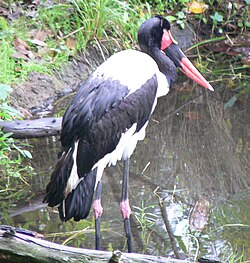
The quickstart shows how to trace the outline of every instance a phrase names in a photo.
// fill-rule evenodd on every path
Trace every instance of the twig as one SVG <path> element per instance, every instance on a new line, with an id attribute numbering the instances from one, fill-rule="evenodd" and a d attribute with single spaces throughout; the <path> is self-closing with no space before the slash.
<path id="1" fill-rule="evenodd" d="M 182 257 L 180 253 L 179 254 L 179 249 L 177 245 L 177 242 L 175 238 L 169 221 L 166 206 L 166 202 L 155 192 L 155 193 L 158 197 L 159 205 L 162 217 L 167 231 L 169 236 L 172 249 L 177 259 L 181 259 Z"/>
<path id="2" fill-rule="evenodd" d="M 70 33 L 62 37 L 60 37 L 58 36 L 59 39 L 65 39 L 71 36 L 72 35 L 73 35 L 80 31 L 84 29 L 85 26 L 83 26 Z"/>
<path id="3" fill-rule="evenodd" d="M 224 37 L 219 37 L 211 39 L 210 39 L 203 41 L 200 42 L 195 44 L 189 48 L 184 51 L 187 52 L 199 46 L 215 42 L 221 41 L 226 39 L 226 37 L 222 36 Z"/>

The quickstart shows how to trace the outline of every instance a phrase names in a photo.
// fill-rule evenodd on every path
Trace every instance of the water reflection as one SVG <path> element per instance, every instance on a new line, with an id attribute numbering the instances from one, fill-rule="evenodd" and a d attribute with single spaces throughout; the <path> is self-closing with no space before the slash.
<path id="1" fill-rule="evenodd" d="M 246 101 L 225 110 L 224 103 L 217 93 L 205 92 L 199 88 L 192 91 L 181 90 L 177 85 L 176 89 L 165 98 L 160 99 L 147 130 L 147 135 L 144 141 L 139 143 L 131 162 L 130 196 L 131 204 L 141 208 L 143 204 L 146 208 L 146 215 L 150 218 L 150 213 L 155 214 L 157 219 L 155 225 L 144 233 L 137 227 L 141 224 L 133 217 L 132 224 L 135 247 L 135 251 L 165 256 L 173 254 L 169 238 L 162 220 L 158 203 L 160 198 L 152 192 L 158 187 L 157 194 L 167 202 L 168 216 L 174 233 L 178 238 L 178 245 L 186 255 L 195 255 L 198 250 L 199 256 L 213 257 L 221 257 L 231 251 L 231 247 L 237 247 L 239 251 L 244 248 L 247 257 L 250 246 L 250 235 L 249 224 L 250 220 L 249 203 L 250 199 L 249 188 L 250 184 L 249 169 L 249 108 Z M 58 217 L 57 211 L 38 206 L 56 160 L 59 145 L 58 138 L 52 137 L 32 141 L 33 165 L 37 174 L 33 177 L 31 182 L 34 193 L 38 193 L 39 198 L 33 211 L 13 216 L 14 224 L 49 234 L 53 233 L 85 229 L 84 234 L 74 239 L 69 240 L 69 244 L 88 248 L 94 248 L 93 234 L 93 216 L 90 214 L 88 221 L 61 223 Z M 122 163 L 115 167 L 107 168 L 103 178 L 103 203 L 104 209 L 102 239 L 102 249 L 123 249 L 125 242 L 119 207 L 120 194 L 122 175 Z M 195 219 L 198 224 L 203 223 L 193 216 L 190 221 L 190 216 L 192 209 L 200 198 L 204 199 L 204 210 L 208 213 L 204 217 L 208 224 L 203 232 L 190 227 L 189 222 Z M 52 235 L 51 241 L 61 242 L 70 236 L 56 237 Z M 232 226 L 228 224 L 244 224 L 249 226 Z M 139 215 L 142 210 L 134 209 Z"/>

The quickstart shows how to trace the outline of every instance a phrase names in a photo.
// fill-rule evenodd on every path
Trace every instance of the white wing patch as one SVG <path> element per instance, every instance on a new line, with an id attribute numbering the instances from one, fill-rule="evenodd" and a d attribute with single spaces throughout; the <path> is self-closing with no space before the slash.
<path id="1" fill-rule="evenodd" d="M 71 170 L 70 176 L 67 182 L 67 185 L 65 189 L 65 197 L 78 185 L 79 181 L 79 177 L 77 171 L 77 165 L 76 160 L 78 145 L 79 141 L 76 141 L 75 144 L 73 155 L 73 166 Z"/>

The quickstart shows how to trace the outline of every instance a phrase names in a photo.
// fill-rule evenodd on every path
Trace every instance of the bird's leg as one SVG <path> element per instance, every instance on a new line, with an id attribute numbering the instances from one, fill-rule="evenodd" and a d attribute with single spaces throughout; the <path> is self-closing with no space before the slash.
<path id="1" fill-rule="evenodd" d="M 127 240 L 128 252 L 131 253 L 132 251 L 132 236 L 130 223 L 130 219 L 131 209 L 129 203 L 128 195 L 129 179 L 129 159 L 127 159 L 124 163 L 124 174 L 122 188 L 122 194 L 120 206 L 122 215 L 123 218 L 125 231 Z"/>
<path id="2" fill-rule="evenodd" d="M 93 203 L 93 207 L 95 218 L 95 246 L 96 250 L 99 250 L 100 248 L 100 230 L 101 216 L 103 212 L 103 208 L 101 204 L 101 196 L 102 186 L 101 181 L 99 181 L 97 187 L 95 195 L 95 198 Z"/>

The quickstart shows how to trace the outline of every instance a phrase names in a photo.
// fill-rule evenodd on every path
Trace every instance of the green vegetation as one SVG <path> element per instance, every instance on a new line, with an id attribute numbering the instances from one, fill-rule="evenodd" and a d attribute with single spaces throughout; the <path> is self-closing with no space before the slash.
<path id="1" fill-rule="evenodd" d="M 158 216 L 153 213 L 154 205 L 150 205 L 146 206 L 144 201 L 142 199 L 141 206 L 142 207 L 138 207 L 134 206 L 133 208 L 134 208 L 133 214 L 135 218 L 139 225 L 138 228 L 140 229 L 141 233 L 141 239 L 143 243 L 144 248 L 143 249 L 143 253 L 145 253 L 149 245 L 150 240 L 152 232 L 154 231 L 153 228 L 156 224 L 156 223 Z"/>
<path id="2" fill-rule="evenodd" d="M 24 149 L 25 145 L 24 143 L 19 143 L 15 142 L 13 138 L 10 137 L 11 133 L 4 133 L 0 130 L 0 169 L 1 173 L 0 194 L 0 199 L 4 200 L 8 199 L 9 201 L 1 202 L 0 210 L 7 208 L 2 206 L 8 205 L 10 206 L 13 199 L 16 203 L 16 200 L 27 194 L 27 190 L 28 184 L 24 178 L 32 173 L 32 168 L 28 165 L 22 165 L 24 158 L 32 158 L 31 153 Z M 7 100 L 8 96 L 12 89 L 6 85 L 0 84 L 1 93 L 0 94 L 0 120 L 11 120 L 14 118 L 20 118 L 21 116 L 20 112 L 19 112 L 10 106 Z M 19 185 L 20 180 L 22 183 Z"/>
<path id="3" fill-rule="evenodd" d="M 107 48 L 112 53 L 135 45 L 137 41 L 137 30 L 142 22 L 156 13 L 164 15 L 173 23 L 185 28 L 188 20 L 193 25 L 197 34 L 204 35 L 207 42 L 196 46 L 197 55 L 202 47 L 204 56 L 214 56 L 214 60 L 208 61 L 214 68 L 212 72 L 215 77 L 219 76 L 219 82 L 222 75 L 234 81 L 228 87 L 245 78 L 245 71 L 249 64 L 240 61 L 241 53 L 235 58 L 229 58 L 232 62 L 230 68 L 231 72 L 223 72 L 215 66 L 218 55 L 211 55 L 211 48 L 206 54 L 203 46 L 229 38 L 235 45 L 241 40 L 231 40 L 234 35 L 245 32 L 250 26 L 248 15 L 249 11 L 249 1 L 246 0 L 242 3 L 223 1 L 205 0 L 205 2 L 189 0 L 153 1 L 135 0 L 123 1 L 115 0 L 81 1 L 54 1 L 52 5 L 46 2 L 35 5 L 22 3 L 18 5 L 11 1 L 2 5 L 7 15 L 0 17 L 0 59 L 2 67 L 0 74 L 0 83 L 11 85 L 26 80 L 28 75 L 32 72 L 40 72 L 53 75 L 53 70 L 60 70 L 61 66 L 73 58 L 75 54 L 86 49 L 87 45 L 95 45 L 101 53 Z M 203 57 L 199 57 L 197 64 L 204 64 L 205 59 L 200 63 Z M 248 93 L 249 89 L 243 88 L 240 93 Z M 13 14 L 22 12 L 22 15 L 12 18 Z M 33 11 L 30 13 L 31 7 Z"/>

